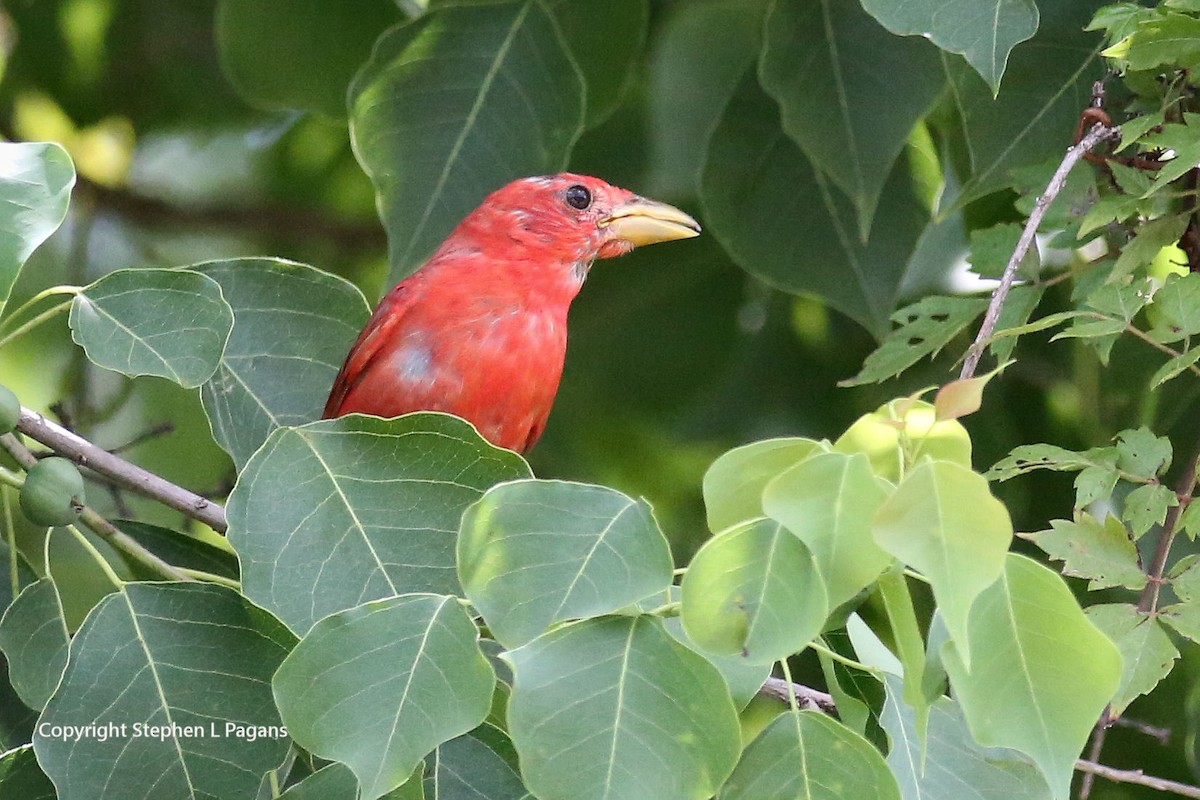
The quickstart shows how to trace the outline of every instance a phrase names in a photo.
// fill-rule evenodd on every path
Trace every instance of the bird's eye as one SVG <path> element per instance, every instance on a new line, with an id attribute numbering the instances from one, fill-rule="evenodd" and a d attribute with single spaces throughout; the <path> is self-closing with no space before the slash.
<path id="1" fill-rule="evenodd" d="M 592 203 L 592 195 L 588 188 L 580 184 L 576 184 L 566 188 L 565 197 L 567 204 L 576 209 L 581 210 L 587 209 Z"/>

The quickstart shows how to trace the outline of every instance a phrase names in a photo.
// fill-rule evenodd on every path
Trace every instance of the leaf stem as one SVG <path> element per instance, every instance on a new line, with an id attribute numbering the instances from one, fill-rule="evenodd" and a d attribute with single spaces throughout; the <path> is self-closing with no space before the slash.
<path id="1" fill-rule="evenodd" d="M 82 291 L 82 287 L 71 285 L 58 285 L 42 290 L 34 295 L 17 308 L 9 313 L 0 325 L 0 329 L 6 327 L 15 319 L 30 309 L 39 302 L 48 297 L 58 295 L 75 295 Z"/>
<path id="2" fill-rule="evenodd" d="M 1082 156 L 1103 141 L 1119 135 L 1119 127 L 1109 127 L 1098 123 L 1079 142 L 1068 149 L 1045 191 L 1039 197 L 998 284 L 994 290 L 982 324 L 975 340 L 968 350 L 960 374 L 960 379 L 967 379 L 974 376 L 988 342 L 995 330 L 1002 310 L 1015 279 L 1017 270 L 1032 246 L 1038 229 L 1048 209 L 1064 187 L 1069 173 Z"/>
<path id="3" fill-rule="evenodd" d="M 11 506 L 10 494 L 6 488 L 0 487 L 0 503 L 3 507 L 6 538 L 9 551 L 9 576 L 14 600 L 21 591 L 18 560 L 19 556 L 17 548 L 14 521 Z"/>
<path id="4" fill-rule="evenodd" d="M 127 581 L 118 576 L 108 561 L 75 524 L 65 526 L 97 563 L 116 589 L 121 589 Z M 48 532 L 47 536 L 52 535 Z"/>
<path id="5" fill-rule="evenodd" d="M 849 667 L 863 671 L 882 678 L 884 671 L 867 665 L 842 655 L 815 640 L 807 645 L 816 652 L 826 656 L 830 659 Z"/>
<path id="6" fill-rule="evenodd" d="M 196 580 L 221 585 L 239 591 L 241 590 L 241 585 L 239 581 L 225 576 L 200 570 L 183 567 L 177 567 L 177 569 L 184 574 Z"/>
<path id="7" fill-rule="evenodd" d="M 0 348 L 32 330 L 42 323 L 69 309 L 73 301 L 67 301 L 56 305 L 42 312 L 4 336 L 0 340 Z"/>
<path id="8" fill-rule="evenodd" d="M 1148 581 L 1139 598 L 1138 610 L 1144 613 L 1154 613 L 1157 609 L 1162 585 L 1170 550 L 1178 528 L 1178 524 L 1183 512 L 1192 501 L 1197 481 L 1197 469 L 1200 458 L 1200 444 L 1191 455 L 1187 468 L 1174 488 L 1179 502 L 1168 510 L 1161 529 L 1153 558 L 1147 572 Z"/>

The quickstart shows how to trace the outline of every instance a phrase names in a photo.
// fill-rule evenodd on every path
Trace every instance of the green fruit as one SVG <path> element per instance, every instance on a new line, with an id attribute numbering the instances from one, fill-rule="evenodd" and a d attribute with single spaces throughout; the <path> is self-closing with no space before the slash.
<path id="1" fill-rule="evenodd" d="M 20 492 L 20 507 L 25 516 L 33 523 L 48 526 L 65 525 L 76 521 L 84 501 L 84 486 L 82 477 L 73 462 L 61 457 L 51 457 L 40 461 L 27 472 L 24 485 Z"/>
<path id="2" fill-rule="evenodd" d="M 15 427 L 18 421 L 21 408 L 19 400 L 13 392 L 4 386 L 0 385 L 0 434 L 11 432 Z"/>

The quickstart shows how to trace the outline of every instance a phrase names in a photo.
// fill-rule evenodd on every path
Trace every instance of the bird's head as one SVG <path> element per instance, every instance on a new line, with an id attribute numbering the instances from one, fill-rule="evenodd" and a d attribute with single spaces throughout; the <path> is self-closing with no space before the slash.
<path id="1" fill-rule="evenodd" d="M 700 227 L 692 217 L 670 205 L 647 199 L 594 177 L 561 172 L 556 175 L 525 178 L 513 182 L 494 192 L 462 224 L 478 238 L 491 238 L 519 248 L 526 259 L 543 263 L 569 264 L 582 275 L 594 259 L 622 255 L 641 245 L 693 237 L 699 235 Z"/>

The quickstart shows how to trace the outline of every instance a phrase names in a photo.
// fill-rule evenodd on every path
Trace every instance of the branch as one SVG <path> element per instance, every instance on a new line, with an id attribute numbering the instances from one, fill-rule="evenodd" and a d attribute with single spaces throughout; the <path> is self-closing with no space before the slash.
<path id="1" fill-rule="evenodd" d="M 1117 769 L 1101 764 L 1081 759 L 1076 761 L 1075 770 L 1087 774 L 1093 774 L 1114 782 L 1140 785 L 1185 797 L 1200 799 L 1200 787 L 1190 785 L 1152 776 L 1145 775 L 1140 769 L 1134 770 L 1125 770 Z"/>
<path id="2" fill-rule="evenodd" d="M 791 684 L 790 691 L 788 682 L 782 678 L 769 677 L 762 687 L 758 690 L 758 694 L 778 699 L 786 703 L 790 703 L 793 691 L 799 706 L 802 710 L 816 710 L 833 716 L 837 715 L 836 705 L 830 694 L 798 684 Z"/>
<path id="3" fill-rule="evenodd" d="M 193 579 L 145 548 L 131 537 L 121 531 L 90 507 L 84 505 L 78 521 L 90 529 L 122 554 L 142 566 L 171 580 L 182 581 L 189 581 Z M 11 433 L 0 435 L 0 446 L 5 450 L 24 468 L 28 470 L 38 463 L 38 459 Z"/>
<path id="4" fill-rule="evenodd" d="M 1064 187 L 1070 171 L 1084 155 L 1104 140 L 1118 137 L 1120 129 L 1098 123 L 1076 144 L 1068 149 L 1063 159 L 1043 194 L 1039 197 L 1012 255 L 993 294 L 983 322 L 976 338 L 967 352 L 959 379 L 973 378 L 985 348 L 995 331 L 1003 307 L 1016 276 L 1017 269 L 1034 243 L 1036 233 L 1048 209 Z"/>
<path id="5" fill-rule="evenodd" d="M 81 466 L 86 466 L 124 488 L 159 502 L 207 525 L 222 534 L 227 528 L 224 509 L 221 505 L 202 497 L 101 448 L 29 409 L 22 408 L 17 430 Z"/>
<path id="6" fill-rule="evenodd" d="M 1197 479 L 1197 469 L 1200 458 L 1200 444 L 1191 455 L 1188 467 L 1180 478 L 1175 487 L 1178 503 L 1168 509 L 1159 537 L 1153 559 L 1147 571 L 1148 581 L 1139 598 L 1138 610 L 1144 613 L 1151 613 L 1157 609 L 1158 602 L 1170 549 L 1177 530 L 1177 526 L 1183 512 L 1192 501 Z"/>

